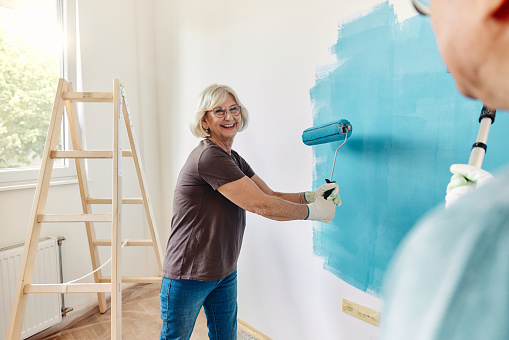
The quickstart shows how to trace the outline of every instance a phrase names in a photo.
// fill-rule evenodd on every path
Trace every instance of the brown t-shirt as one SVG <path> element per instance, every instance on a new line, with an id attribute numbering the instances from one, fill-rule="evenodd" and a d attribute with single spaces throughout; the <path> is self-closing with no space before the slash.
<path id="1" fill-rule="evenodd" d="M 250 178 L 255 174 L 247 162 L 236 152 L 232 150 L 230 155 L 208 139 L 204 139 L 190 154 L 179 175 L 174 194 L 172 228 L 167 247 L 167 251 L 163 266 L 162 276 L 174 279 L 187 279 L 205 281 L 217 280 L 226 277 L 235 271 L 244 233 L 246 215 L 245 210 L 237 206 L 216 190 L 218 187 L 246 176 Z"/>

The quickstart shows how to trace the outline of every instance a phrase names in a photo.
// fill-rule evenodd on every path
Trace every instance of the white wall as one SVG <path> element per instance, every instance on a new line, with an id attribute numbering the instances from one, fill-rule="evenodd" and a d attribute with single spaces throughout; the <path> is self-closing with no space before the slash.
<path id="1" fill-rule="evenodd" d="M 300 138 L 303 130 L 312 124 L 309 90 L 314 84 L 316 68 L 331 63 L 329 47 L 335 43 L 339 23 L 355 13 L 367 10 L 380 0 L 345 1 L 321 0 L 276 0 L 240 1 L 218 0 L 154 1 L 87 0 L 79 2 L 83 80 L 83 89 L 87 91 L 110 91 L 113 78 L 119 78 L 125 84 L 163 248 L 168 238 L 173 190 L 178 173 L 189 152 L 199 141 L 189 133 L 187 116 L 194 111 L 196 97 L 203 88 L 212 83 L 226 83 L 236 90 L 251 114 L 250 127 L 237 136 L 234 147 L 274 190 L 292 192 L 310 190 L 313 165 L 311 148 L 303 145 Z M 313 255 L 312 222 L 274 222 L 248 213 L 248 223 L 239 265 L 239 317 L 274 339 L 344 339 L 375 340 L 379 329 L 341 312 L 341 299 L 347 298 L 375 309 L 381 310 L 381 300 L 353 288 L 322 268 L 322 260 Z M 0 192 L 0 247 L 24 241 L 34 189 Z M 55 225 L 43 228 L 43 235 L 64 235 L 64 271 L 66 281 L 75 278 L 91 269 L 83 228 L 76 225 Z M 84 108 L 88 149 L 106 149 L 111 147 L 111 110 L 90 105 Z M 124 249 L 124 270 L 127 275 L 157 275 L 152 252 Z M 77 185 L 51 187 L 48 211 L 79 211 Z M 110 165 L 103 161 L 89 163 L 91 193 L 95 196 L 108 196 Z M 124 221 L 124 238 L 140 237 L 140 229 L 145 226 L 143 212 L 127 206 Z M 128 170 L 130 160 L 125 160 L 124 194 L 137 196 L 134 171 Z M 94 302 L 96 296 L 67 294 L 68 305 L 76 306 Z M 99 237 L 106 237 L 108 226 L 97 226 Z M 100 255 L 104 261 L 110 256 L 106 248 Z"/>
<path id="2" fill-rule="evenodd" d="M 160 175 L 159 160 L 159 145 L 156 84 L 155 73 L 154 35 L 152 21 L 152 7 L 144 1 L 79 1 L 79 7 L 81 42 L 81 52 L 83 76 L 83 88 L 101 91 L 111 91 L 113 78 L 118 78 L 124 85 L 146 175 L 149 192 L 155 214 L 156 223 L 160 222 L 164 210 L 160 206 L 160 193 L 158 184 Z M 85 117 L 87 136 L 87 149 L 104 149 L 111 148 L 111 132 L 112 127 L 111 106 L 99 104 L 91 104 L 85 107 Z M 123 250 L 126 275 L 133 275 L 145 272 L 158 275 L 152 250 L 145 248 L 145 256 L 139 257 L 142 248 Z M 150 238 L 141 206 L 124 206 L 124 239 Z M 92 195 L 106 195 L 110 192 L 111 180 L 108 175 L 111 168 L 110 162 L 100 161 L 91 161 L 89 166 L 92 189 L 97 191 Z M 123 197 L 141 197 L 137 182 L 132 159 L 123 159 Z M 124 148 L 129 148 L 128 144 L 124 142 Z"/>

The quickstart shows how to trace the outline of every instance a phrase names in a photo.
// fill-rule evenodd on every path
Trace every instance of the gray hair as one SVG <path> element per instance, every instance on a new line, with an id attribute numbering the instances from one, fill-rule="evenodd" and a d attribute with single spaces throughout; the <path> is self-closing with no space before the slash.
<path id="1" fill-rule="evenodd" d="M 219 106 L 227 100 L 229 95 L 232 95 L 237 104 L 241 106 L 241 119 L 239 123 L 239 132 L 243 130 L 247 127 L 249 115 L 247 109 L 243 106 L 234 90 L 228 86 L 224 85 L 214 84 L 205 88 L 198 98 L 197 106 L 194 114 L 191 118 L 190 125 L 191 132 L 198 138 L 206 138 L 211 135 L 204 129 L 201 123 L 206 113 L 214 108 Z"/>

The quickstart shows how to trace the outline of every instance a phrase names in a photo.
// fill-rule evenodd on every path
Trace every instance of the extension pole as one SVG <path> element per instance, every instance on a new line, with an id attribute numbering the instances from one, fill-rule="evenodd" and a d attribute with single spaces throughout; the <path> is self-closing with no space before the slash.
<path id="1" fill-rule="evenodd" d="M 496 110 L 483 106 L 479 120 L 480 125 L 476 141 L 473 145 L 471 153 L 468 164 L 481 169 L 483 161 L 487 148 L 487 144 L 488 136 L 491 125 L 495 119 Z"/>

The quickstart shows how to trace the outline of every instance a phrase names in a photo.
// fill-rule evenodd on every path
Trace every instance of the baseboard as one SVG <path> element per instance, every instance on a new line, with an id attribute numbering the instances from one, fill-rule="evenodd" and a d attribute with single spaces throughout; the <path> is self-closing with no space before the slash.
<path id="1" fill-rule="evenodd" d="M 237 319 L 238 331 L 238 339 L 241 340 L 272 340 L 272 339 L 268 337 L 250 325 L 243 321 L 239 319 Z"/>

